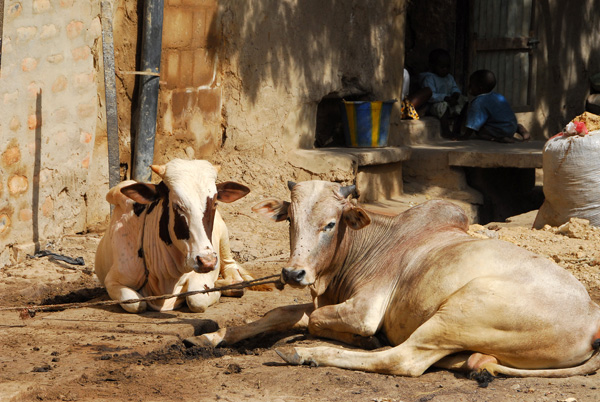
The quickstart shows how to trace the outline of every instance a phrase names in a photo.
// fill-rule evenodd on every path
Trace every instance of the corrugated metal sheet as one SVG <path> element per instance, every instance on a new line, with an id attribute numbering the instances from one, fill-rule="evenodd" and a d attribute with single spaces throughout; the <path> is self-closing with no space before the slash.
<path id="1" fill-rule="evenodd" d="M 496 91 L 503 94 L 515 109 L 521 108 L 531 104 L 530 85 L 532 71 L 531 66 L 531 51 L 527 45 L 532 29 L 532 0 L 475 0 L 473 3 L 472 26 L 475 51 L 471 66 L 471 72 L 480 69 L 488 69 L 494 72 L 497 78 L 497 84 Z"/>

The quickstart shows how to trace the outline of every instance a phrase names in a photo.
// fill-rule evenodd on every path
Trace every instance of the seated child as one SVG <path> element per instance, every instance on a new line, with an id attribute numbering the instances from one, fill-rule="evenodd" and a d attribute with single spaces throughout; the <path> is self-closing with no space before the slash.
<path id="1" fill-rule="evenodd" d="M 432 94 L 431 88 L 420 88 L 410 93 L 411 84 L 410 79 L 410 75 L 407 69 L 405 67 L 404 72 L 402 93 L 401 112 L 401 118 L 406 119 L 419 120 L 419 113 L 423 113 L 423 108 Z"/>
<path id="2" fill-rule="evenodd" d="M 452 130 L 451 126 L 454 125 L 456 120 L 467 101 L 467 97 L 462 95 L 452 75 L 449 74 L 451 58 L 449 53 L 443 49 L 435 49 L 429 55 L 429 59 L 430 71 L 419 74 L 420 87 L 431 89 L 431 96 L 428 100 L 429 108 L 427 113 L 440 119 L 442 131 L 442 136 L 448 138 L 452 137 Z"/>
<path id="3" fill-rule="evenodd" d="M 530 136 L 527 130 L 521 125 L 517 123 L 516 117 L 508 102 L 503 95 L 492 91 L 496 85 L 496 79 L 494 73 L 489 70 L 478 70 L 471 75 L 469 81 L 469 93 L 475 97 L 468 105 L 464 127 L 465 132 L 459 139 L 467 139 L 473 134 L 482 139 L 506 143 L 511 143 L 515 142 L 514 134 L 519 133 L 525 141 L 529 140 Z"/>

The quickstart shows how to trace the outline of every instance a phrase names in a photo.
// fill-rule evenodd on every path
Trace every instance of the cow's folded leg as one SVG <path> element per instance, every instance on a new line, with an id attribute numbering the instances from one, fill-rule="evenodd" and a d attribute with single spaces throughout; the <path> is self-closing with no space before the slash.
<path id="1" fill-rule="evenodd" d="M 419 376 L 435 362 L 443 357 L 447 352 L 440 350 L 419 350 L 412 345 L 402 344 L 393 348 L 377 351 L 364 351 L 350 350 L 333 347 L 320 347 L 306 348 L 296 347 L 291 351 L 283 349 L 276 350 L 279 355 L 287 362 L 294 365 L 307 364 L 313 366 L 326 366 L 380 373 L 407 376 Z"/>
<path id="2" fill-rule="evenodd" d="M 192 295 L 186 297 L 186 302 L 189 308 L 192 312 L 199 313 L 205 312 L 207 308 L 218 301 L 220 297 L 220 292 L 210 292 L 208 293 L 200 293 Z M 193 291 L 204 290 L 206 286 L 210 287 L 210 281 L 207 285 L 208 279 L 202 275 L 192 275 L 188 281 L 186 289 L 188 291 Z"/>
<path id="3" fill-rule="evenodd" d="M 111 299 L 119 301 L 132 300 L 139 299 L 143 296 L 139 294 L 139 293 L 132 289 L 122 285 L 106 282 L 105 285 L 108 293 Z M 140 302 L 122 303 L 119 305 L 126 311 L 132 313 L 139 313 L 144 312 L 147 308 L 147 304 L 144 300 Z"/>
<path id="4" fill-rule="evenodd" d="M 279 307 L 270 311 L 258 320 L 243 326 L 235 327 L 223 328 L 215 332 L 188 338 L 184 342 L 191 344 L 205 347 L 210 346 L 216 347 L 220 344 L 232 345 L 240 341 L 265 332 L 280 331 L 305 328 L 308 326 L 308 318 L 314 307 L 312 303 L 307 304 Z"/>
<path id="5" fill-rule="evenodd" d="M 219 251 L 220 255 L 220 275 L 224 279 L 221 279 L 216 282 L 216 286 L 226 286 L 242 282 L 244 279 L 240 272 L 242 269 L 240 265 L 234 260 L 229 241 L 228 230 L 219 214 L 219 216 L 215 218 L 218 219 L 220 223 Z M 245 288 L 240 289 L 231 289 L 222 291 L 222 296 L 229 297 L 242 297 L 245 292 Z"/>
<path id="6" fill-rule="evenodd" d="M 231 285 L 242 282 L 241 277 L 237 278 L 231 277 L 225 277 L 224 279 L 220 279 L 215 282 L 215 287 L 222 287 Z M 221 291 L 221 295 L 227 297 L 241 297 L 245 294 L 245 289 L 243 288 L 241 289 L 233 289 L 225 290 Z"/>
<path id="7" fill-rule="evenodd" d="M 283 359 L 291 364 L 307 364 L 319 366 L 327 366 L 405 376 L 418 376 L 441 359 L 449 355 L 463 350 L 462 346 L 454 343 L 451 339 L 442 338 L 448 329 L 443 317 L 435 315 L 415 330 L 409 338 L 401 344 L 392 348 L 372 352 L 351 350 L 332 347 L 296 348 L 292 351 L 282 351 L 278 352 Z M 440 344 L 440 339 L 444 339 L 444 342 Z"/>
<path id="8" fill-rule="evenodd" d="M 366 349 L 377 349 L 383 345 L 375 335 L 379 328 L 379 324 L 380 320 L 373 320 L 372 317 L 380 317 L 373 311 L 378 309 L 378 304 L 372 301 L 366 302 L 359 299 L 352 299 L 340 304 L 321 307 L 311 314 L 309 325 L 309 331 L 313 336 L 326 338 L 336 340 Z M 340 317 L 344 317 L 343 321 Z"/>
<path id="9" fill-rule="evenodd" d="M 197 313 L 201 313 L 205 312 L 207 308 L 218 301 L 220 296 L 218 292 L 210 292 L 212 293 L 198 294 L 192 295 L 186 297 L 186 301 L 189 308 L 192 312 Z"/>

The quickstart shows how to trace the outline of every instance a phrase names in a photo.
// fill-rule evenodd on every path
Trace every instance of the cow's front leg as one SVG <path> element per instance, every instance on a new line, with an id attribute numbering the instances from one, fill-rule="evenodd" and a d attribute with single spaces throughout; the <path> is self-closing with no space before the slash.
<path id="1" fill-rule="evenodd" d="M 358 346 L 364 349 L 375 349 L 383 346 L 375 336 L 380 326 L 383 316 L 383 310 L 378 308 L 378 304 L 376 300 L 371 300 L 371 303 L 366 303 L 356 298 L 350 299 L 343 303 L 335 305 L 329 305 L 316 309 L 311 316 L 308 328 L 310 333 L 315 336 L 331 339 L 343 342 L 350 345 Z"/>
<path id="2" fill-rule="evenodd" d="M 244 280 L 240 274 L 241 268 L 238 263 L 234 260 L 230 246 L 228 230 L 218 210 L 215 216 L 213 234 L 213 245 L 218 248 L 219 252 L 220 266 L 220 271 L 219 273 L 222 279 L 216 281 L 215 285 L 219 287 L 226 286 L 241 282 Z M 222 291 L 222 296 L 233 297 L 242 297 L 245 292 L 245 288 L 240 289 L 231 289 Z"/>
<path id="3" fill-rule="evenodd" d="M 439 361 L 446 356 L 465 350 L 465 346 L 451 338 L 449 328 L 453 328 L 455 323 L 437 314 L 416 329 L 406 341 L 392 348 L 386 348 L 374 351 L 351 350 L 325 346 L 309 348 L 296 347 L 291 350 L 281 349 L 276 351 L 285 361 L 291 364 L 309 364 L 315 366 L 326 366 L 396 375 L 411 376 L 419 376 L 432 365 Z M 465 328 L 462 322 L 457 326 L 456 334 L 461 333 L 460 328 Z M 457 364 L 445 360 L 445 364 Z"/>
<path id="4" fill-rule="evenodd" d="M 215 286 L 220 287 L 227 286 L 242 282 L 244 280 L 240 273 L 240 268 L 238 264 L 234 262 L 228 262 L 221 270 L 221 274 L 223 278 L 216 281 Z M 222 295 L 228 297 L 241 297 L 245 294 L 245 289 L 231 289 L 222 291 Z"/>
<path id="5" fill-rule="evenodd" d="M 191 295 L 186 297 L 186 301 L 189 308 L 192 312 L 199 313 L 205 312 L 207 308 L 217 302 L 220 297 L 220 292 L 211 292 L 209 293 L 202 293 Z M 189 277 L 187 285 L 186 291 L 198 291 L 213 287 L 212 280 L 207 276 L 210 274 L 194 274 Z"/>
<path id="6" fill-rule="evenodd" d="M 116 269 L 111 269 L 105 279 L 104 284 L 111 299 L 116 301 L 135 300 L 142 298 L 143 296 L 135 290 L 120 283 L 115 277 Z M 140 302 L 126 303 L 121 303 L 120 306 L 126 311 L 132 313 L 139 313 L 144 312 L 147 308 L 147 304 L 144 300 Z"/>
<path id="7" fill-rule="evenodd" d="M 221 344 L 231 345 L 259 334 L 267 332 L 272 332 L 306 328 L 308 325 L 310 313 L 315 309 L 312 303 L 307 304 L 279 307 L 268 312 L 260 319 L 249 324 L 237 327 L 222 328 L 215 332 L 189 338 L 184 341 L 196 346 L 215 347 Z"/>

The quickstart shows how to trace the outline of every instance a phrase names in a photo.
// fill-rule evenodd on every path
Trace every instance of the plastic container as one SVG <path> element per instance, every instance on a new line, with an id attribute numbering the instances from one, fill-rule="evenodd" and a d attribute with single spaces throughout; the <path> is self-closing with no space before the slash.
<path id="1" fill-rule="evenodd" d="M 342 109 L 344 131 L 346 147 L 386 147 L 388 143 L 388 138 L 390 122 L 390 116 L 393 105 L 397 100 L 368 102 L 370 101 L 347 101 L 343 100 Z"/>

